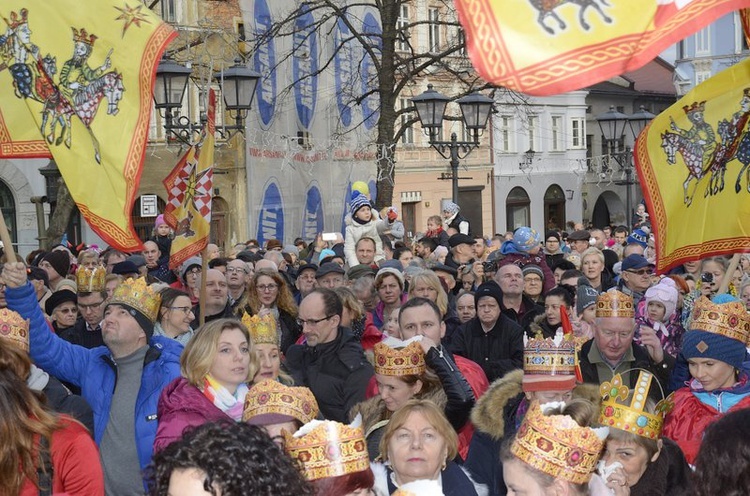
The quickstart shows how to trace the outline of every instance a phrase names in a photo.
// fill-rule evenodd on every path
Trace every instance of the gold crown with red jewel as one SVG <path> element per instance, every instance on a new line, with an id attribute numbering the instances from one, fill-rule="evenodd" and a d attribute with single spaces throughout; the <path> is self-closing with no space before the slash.
<path id="1" fill-rule="evenodd" d="M 603 318 L 618 317 L 633 318 L 635 315 L 635 309 L 632 297 L 620 291 L 612 289 L 599 295 L 596 302 L 596 318 Z"/>
<path id="2" fill-rule="evenodd" d="M 511 453 L 527 464 L 553 477 L 563 479 L 576 484 L 583 484 L 589 481 L 598 461 L 609 430 L 605 428 L 594 429 L 587 427 L 582 427 L 568 415 L 545 415 L 538 402 L 534 401 L 531 405 L 510 448 Z"/>
<path id="3" fill-rule="evenodd" d="M 8 25 L 9 29 L 14 30 L 20 26 L 28 23 L 28 11 L 26 8 L 22 8 L 18 13 L 12 11 L 10 14 L 10 19 Z"/>
<path id="4" fill-rule="evenodd" d="M 152 322 L 156 321 L 161 301 L 161 296 L 146 284 L 145 278 L 141 278 L 135 279 L 131 278 L 124 281 L 116 287 L 108 304 L 126 305 L 141 313 Z"/>
<path id="5" fill-rule="evenodd" d="M 27 352 L 29 351 L 29 322 L 21 317 L 17 312 L 4 308 L 0 310 L 0 339 L 6 339 L 15 344 Z"/>
<path id="6" fill-rule="evenodd" d="M 701 297 L 695 302 L 690 330 L 699 330 L 721 335 L 741 342 L 747 345 L 750 344 L 750 317 L 743 302 L 737 301 L 719 304 L 712 302 L 708 297 Z"/>
<path id="7" fill-rule="evenodd" d="M 92 270 L 82 266 L 76 271 L 76 279 L 77 291 L 78 293 L 95 292 L 101 292 L 106 290 L 106 268 L 99 266 Z"/>
<path id="8" fill-rule="evenodd" d="M 692 102 L 692 104 L 688 106 L 688 105 L 683 106 L 683 111 L 688 115 L 695 112 L 704 112 L 705 108 L 705 101 L 700 101 L 702 102 Z"/>
<path id="9" fill-rule="evenodd" d="M 424 352 L 420 344 L 416 341 L 413 341 L 404 347 L 398 348 L 392 347 L 382 342 L 375 345 L 373 350 L 374 354 L 374 368 L 376 373 L 389 376 L 419 375 L 424 373 L 426 368 Z"/>
<path id="10" fill-rule="evenodd" d="M 663 426 L 665 415 L 671 411 L 674 405 L 671 395 L 657 403 L 652 414 L 646 410 L 649 390 L 654 380 L 653 373 L 641 370 L 629 404 L 627 400 L 631 395 L 630 389 L 623 384 L 620 374 L 616 374 L 610 382 L 604 381 L 599 388 L 602 401 L 599 419 L 599 423 L 604 426 L 619 429 L 649 439 L 659 439 Z"/>
<path id="11" fill-rule="evenodd" d="M 333 421 L 321 421 L 315 420 L 303 426 L 294 435 L 282 430 L 285 440 L 285 449 L 290 456 L 301 463 L 307 480 L 311 481 L 331 477 L 336 477 L 367 470 L 370 466 L 368 453 L 360 415 L 351 424 L 347 425 Z"/>
<path id="12" fill-rule="evenodd" d="M 276 320 L 273 315 L 269 313 L 262 317 L 255 315 L 251 316 L 245 312 L 241 320 L 248 329 L 252 338 L 253 344 L 270 344 L 278 346 L 280 343 L 280 336 L 277 327 Z"/>
<path id="13" fill-rule="evenodd" d="M 74 42 L 78 42 L 86 44 L 92 46 L 98 38 L 96 35 L 88 33 L 85 28 L 81 28 L 80 31 L 73 27 L 73 36 Z"/>
<path id="14" fill-rule="evenodd" d="M 295 418 L 303 425 L 315 419 L 319 411 L 317 402 L 309 387 L 291 387 L 274 380 L 269 379 L 253 385 L 246 397 L 243 414 L 243 421 L 247 421 L 255 417 L 266 415 L 278 415 Z"/>

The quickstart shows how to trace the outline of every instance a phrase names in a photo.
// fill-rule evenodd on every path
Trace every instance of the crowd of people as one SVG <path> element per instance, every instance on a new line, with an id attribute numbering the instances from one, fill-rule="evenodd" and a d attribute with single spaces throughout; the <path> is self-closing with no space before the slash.
<path id="1" fill-rule="evenodd" d="M 540 233 L 528 226 L 490 239 L 473 235 L 457 204 L 445 203 L 441 216 L 429 217 L 425 234 L 413 243 L 406 240 L 395 207 L 376 212 L 364 191 L 354 195 L 346 232 L 287 245 L 280 240 L 250 241 L 223 250 L 213 244 L 172 271 L 168 265 L 172 233 L 160 215 L 141 254 L 83 246 L 78 253 L 65 246 L 30 253 L 23 261 L 4 260 L 0 283 L 0 415 L 0 485 L 8 494 L 151 495 L 537 495 L 697 495 L 750 493 L 750 366 L 746 360 L 750 334 L 750 259 L 743 256 L 736 268 L 724 257 L 704 258 L 656 276 L 647 215 L 632 232 L 623 226 Z"/>

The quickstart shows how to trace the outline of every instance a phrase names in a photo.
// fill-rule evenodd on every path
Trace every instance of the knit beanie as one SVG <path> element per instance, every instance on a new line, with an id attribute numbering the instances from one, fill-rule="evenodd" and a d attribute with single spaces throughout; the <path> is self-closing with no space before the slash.
<path id="1" fill-rule="evenodd" d="M 666 322 L 672 315 L 675 312 L 679 294 L 675 282 L 669 278 L 662 278 L 657 285 L 649 287 L 645 294 L 646 307 L 652 301 L 658 302 L 664 305 L 666 310 L 664 318 Z"/>
<path id="2" fill-rule="evenodd" d="M 482 283 L 477 289 L 475 293 L 475 306 L 479 306 L 479 302 L 482 297 L 490 297 L 496 300 L 499 306 L 502 308 L 502 299 L 503 297 L 502 292 L 498 284 L 493 281 L 487 281 L 489 282 Z"/>
<path id="3" fill-rule="evenodd" d="M 65 251 L 57 250 L 51 252 L 44 256 L 43 261 L 47 261 L 63 279 L 66 277 L 69 271 L 70 265 L 70 255 Z"/>
<path id="4" fill-rule="evenodd" d="M 448 201 L 444 202 L 442 210 L 445 212 L 447 212 L 451 215 L 455 215 L 456 214 L 460 211 L 460 207 L 455 203 L 451 201 Z"/>
<path id="5" fill-rule="evenodd" d="M 163 214 L 161 214 L 157 216 L 155 222 L 155 228 L 157 228 L 161 225 L 167 224 L 166 223 L 166 222 Z"/>
<path id="6" fill-rule="evenodd" d="M 584 310 L 590 306 L 595 305 L 599 294 L 590 284 L 590 282 L 584 277 L 579 277 L 576 293 L 576 311 L 579 316 L 582 314 Z"/>
<path id="7" fill-rule="evenodd" d="M 737 369 L 741 368 L 747 354 L 747 349 L 744 342 L 716 332 L 711 332 L 694 328 L 694 326 L 702 326 L 705 318 L 715 321 L 720 327 L 725 320 L 721 317 L 726 317 L 726 322 L 742 326 L 742 320 L 748 318 L 739 305 L 733 305 L 739 308 L 733 312 L 733 308 L 727 305 L 725 313 L 722 307 L 726 304 L 732 305 L 737 299 L 729 295 L 718 295 L 714 298 L 712 312 L 703 312 L 704 317 L 700 317 L 698 313 L 701 309 L 695 308 L 690 330 L 683 335 L 682 352 L 685 359 L 696 358 L 710 358 L 724 362 Z M 705 306 L 700 298 L 696 303 L 696 307 Z"/>
<path id="8" fill-rule="evenodd" d="M 366 206 L 370 207 L 370 202 L 368 198 L 364 195 L 357 191 L 353 191 L 350 203 L 350 211 L 353 218 L 357 211 L 361 208 Z"/>
<path id="9" fill-rule="evenodd" d="M 542 269 L 538 266 L 534 264 L 527 264 L 522 269 L 522 273 L 524 277 L 528 274 L 535 274 L 539 276 L 544 283 L 545 278 Z"/>
<path id="10" fill-rule="evenodd" d="M 545 236 L 545 240 L 549 240 L 549 238 L 554 238 L 559 242 L 561 241 L 561 237 L 559 233 L 558 232 L 553 230 L 548 230 L 550 231 L 547 231 Z"/>
<path id="11" fill-rule="evenodd" d="M 648 234 L 641 229 L 636 229 L 627 237 L 626 242 L 628 244 L 638 244 L 644 248 L 646 248 L 648 244 Z"/>

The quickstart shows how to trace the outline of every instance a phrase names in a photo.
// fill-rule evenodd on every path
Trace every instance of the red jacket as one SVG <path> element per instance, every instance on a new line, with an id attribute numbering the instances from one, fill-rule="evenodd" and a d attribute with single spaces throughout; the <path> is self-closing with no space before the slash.
<path id="1" fill-rule="evenodd" d="M 50 444 L 50 449 L 53 477 L 53 494 L 67 494 L 79 496 L 100 496 L 104 494 L 104 480 L 98 450 L 90 434 L 85 427 L 64 415 L 60 415 L 60 428 L 53 432 Z M 38 488 L 30 481 L 26 480 L 20 491 L 20 496 L 37 496 L 39 492 Z"/>
<path id="2" fill-rule="evenodd" d="M 154 452 L 159 451 L 173 442 L 181 438 L 184 430 L 188 427 L 195 427 L 210 422 L 229 419 L 231 418 L 218 408 L 197 388 L 181 377 L 171 383 L 162 391 L 158 405 L 158 425 L 154 445 Z"/>
<path id="3" fill-rule="evenodd" d="M 477 400 L 486 392 L 489 387 L 489 383 L 485 373 L 479 365 L 472 361 L 458 355 L 452 355 L 457 366 L 468 382 Z M 474 432 L 474 425 L 468 422 L 458 431 L 459 453 L 464 461 L 467 458 L 469 446 Z M 377 385 L 374 375 L 367 386 L 366 395 L 368 399 L 379 394 Z"/>
<path id="4" fill-rule="evenodd" d="M 741 409 L 750 407 L 750 395 L 746 396 L 726 412 L 722 413 L 711 406 L 705 404 L 698 399 L 688 387 L 684 387 L 674 393 L 674 408 L 666 417 L 662 435 L 676 442 L 682 450 L 688 463 L 694 465 L 705 430 L 712 423 L 727 413 Z"/>

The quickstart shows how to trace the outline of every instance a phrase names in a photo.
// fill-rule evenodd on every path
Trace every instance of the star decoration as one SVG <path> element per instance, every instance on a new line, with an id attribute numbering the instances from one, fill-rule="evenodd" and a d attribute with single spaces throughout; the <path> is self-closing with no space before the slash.
<path id="1" fill-rule="evenodd" d="M 120 20 L 124 21 L 122 33 L 123 39 L 127 30 L 131 25 L 135 25 L 136 27 L 140 27 L 142 22 L 145 23 L 151 23 L 146 17 L 146 13 L 141 10 L 145 6 L 141 4 L 135 7 L 131 7 L 126 2 L 125 7 L 114 7 L 122 13 L 114 20 Z"/>
<path id="2" fill-rule="evenodd" d="M 183 208 L 187 209 L 188 204 L 192 203 L 193 210 L 199 211 L 199 208 L 195 205 L 196 196 L 204 196 L 206 191 L 199 190 L 198 186 L 201 180 L 211 169 L 205 169 L 199 173 L 197 171 L 197 165 L 194 165 L 188 177 L 184 178 L 186 184 L 185 191 L 185 197 L 183 201 Z"/>

